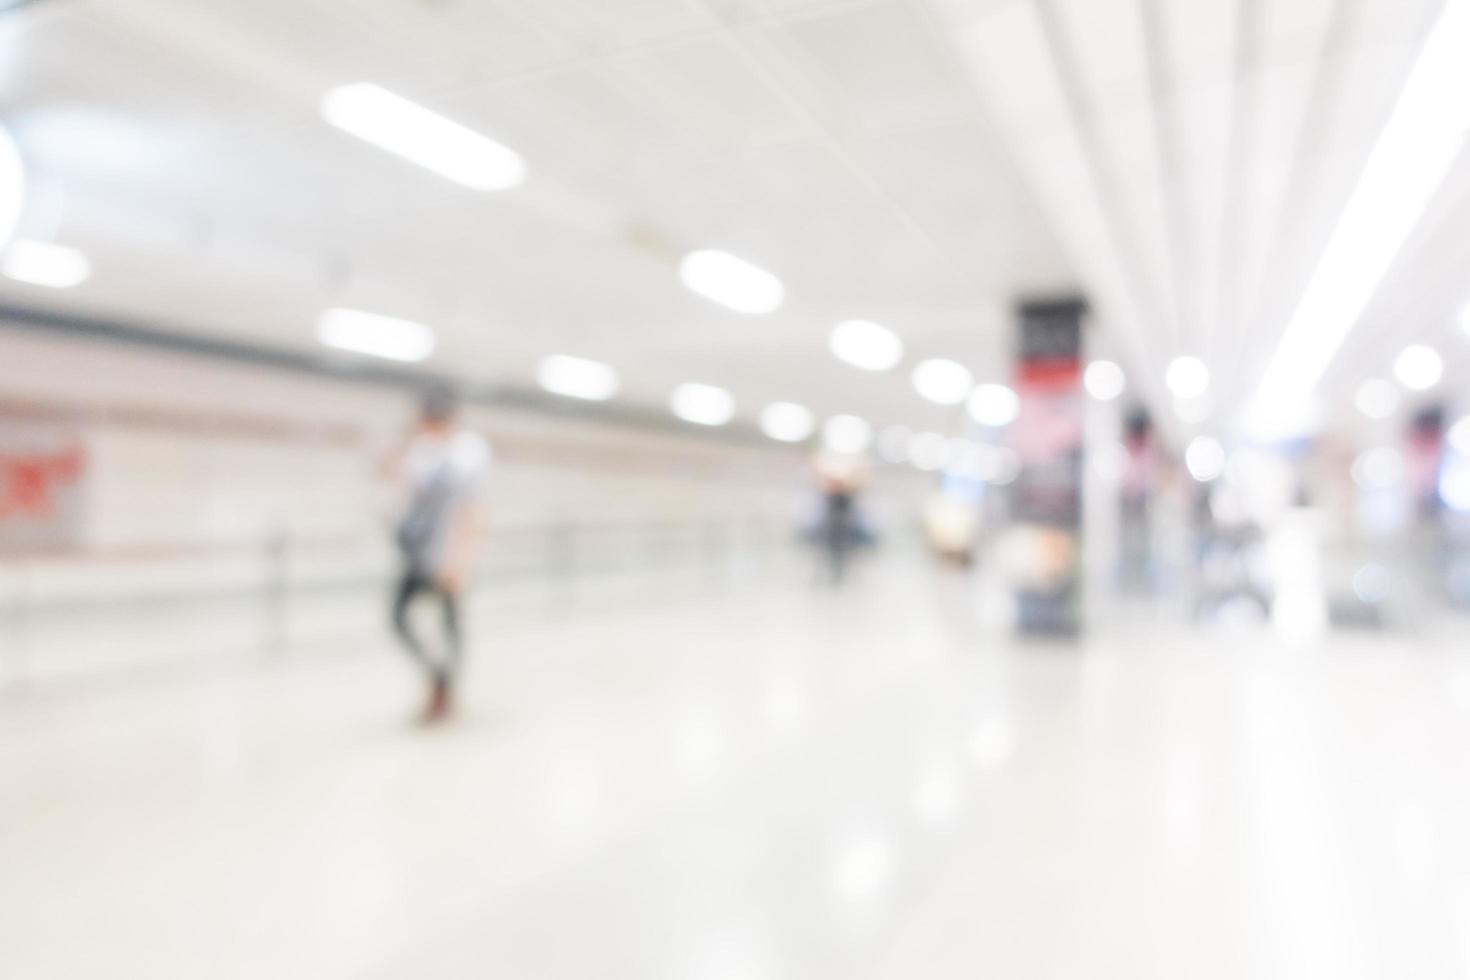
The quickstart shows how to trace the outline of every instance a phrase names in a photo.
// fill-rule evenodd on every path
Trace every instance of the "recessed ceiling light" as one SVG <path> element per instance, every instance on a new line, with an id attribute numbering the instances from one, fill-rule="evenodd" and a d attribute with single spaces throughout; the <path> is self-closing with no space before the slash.
<path id="1" fill-rule="evenodd" d="M 904 345 L 896 333 L 877 323 L 863 320 L 848 320 L 834 327 L 829 338 L 829 345 L 832 352 L 838 359 L 852 366 L 869 371 L 886 371 L 897 365 L 903 359 Z"/>
<path id="2" fill-rule="evenodd" d="M 1351 468 L 1351 474 L 1355 482 L 1364 489 L 1379 490 L 1389 488 L 1404 478 L 1404 460 L 1397 450 L 1389 447 L 1379 447 L 1361 453 L 1355 460 Z"/>
<path id="3" fill-rule="evenodd" d="M 1190 356 L 1181 356 L 1172 360 L 1167 368 L 1165 380 L 1168 388 L 1177 398 L 1187 400 L 1199 398 L 1208 390 L 1210 383 L 1210 373 L 1208 367 L 1198 358 Z"/>
<path id="4" fill-rule="evenodd" d="M 1395 373 L 1401 383 L 1411 390 L 1422 391 L 1434 387 L 1440 380 L 1443 374 L 1443 361 L 1439 354 L 1433 349 L 1424 345 L 1411 345 L 1403 350 L 1395 361 Z"/>
<path id="5" fill-rule="evenodd" d="M 91 264 L 86 254 L 74 248 L 47 243 L 25 240 L 18 240 L 11 243 L 0 258 L 0 272 L 13 280 L 51 288 L 72 288 L 84 282 L 91 276 Z"/>
<path id="6" fill-rule="evenodd" d="M 435 348 L 435 339 L 432 329 L 421 323 L 352 309 L 334 308 L 321 312 L 317 324 L 318 338 L 325 346 L 402 362 L 417 362 L 428 358 Z"/>
<path id="7" fill-rule="evenodd" d="M 1371 378 L 1362 382 L 1357 388 L 1354 399 L 1355 406 L 1365 416 L 1371 419 L 1380 420 L 1390 417 L 1397 411 L 1400 403 L 1399 390 L 1390 382 L 1381 378 Z"/>
<path id="8" fill-rule="evenodd" d="M 331 88 L 322 99 L 321 111 L 327 123 L 464 186 L 483 191 L 500 190 L 516 186 L 525 179 L 526 167 L 522 156 L 494 140 L 378 86 L 368 83 L 354 83 Z"/>
<path id="9" fill-rule="evenodd" d="M 913 384 L 917 392 L 927 400 L 943 405 L 952 405 L 962 403 L 970 393 L 973 383 L 973 376 L 967 368 L 955 361 L 944 359 L 928 359 L 915 366 L 912 375 Z"/>
<path id="10" fill-rule="evenodd" d="M 1186 424 L 1195 425 L 1208 421 L 1214 415 L 1215 407 L 1213 399 L 1206 394 L 1190 398 L 1174 398 L 1173 407 L 1176 416 Z"/>
<path id="11" fill-rule="evenodd" d="M 828 419 L 823 428 L 823 442 L 826 447 L 834 452 L 854 455 L 866 452 L 872 443 L 873 437 L 872 427 L 865 419 L 851 415 L 838 415 Z"/>
<path id="12" fill-rule="evenodd" d="M 612 398 L 618 390 L 619 380 L 616 370 L 608 365 L 598 361 L 565 355 L 551 355 L 541 361 L 537 371 L 537 379 L 542 388 L 557 395 L 585 400 L 600 401 Z"/>
<path id="13" fill-rule="evenodd" d="M 678 385 L 671 394 L 670 405 L 673 412 L 680 419 L 691 423 L 706 426 L 722 426 L 734 417 L 735 407 L 733 396 L 725 389 L 711 385 L 691 382 Z"/>
<path id="14" fill-rule="evenodd" d="M 913 435 L 909 445 L 909 459 L 913 466 L 921 470 L 930 471 L 940 470 L 949 464 L 951 457 L 951 442 L 942 435 L 932 432 L 921 432 Z"/>
<path id="15" fill-rule="evenodd" d="M 815 419 L 811 410 L 802 405 L 790 402 L 774 402 L 767 405 L 763 410 L 760 417 L 760 426 L 764 434 L 776 441 L 795 443 L 801 442 L 810 437 L 815 430 Z"/>
<path id="16" fill-rule="evenodd" d="M 779 308 L 784 299 L 785 291 L 781 280 L 773 274 L 730 253 L 712 249 L 689 252 L 681 261 L 679 271 L 682 282 L 693 292 L 735 311 L 747 314 L 767 314 Z"/>
<path id="17" fill-rule="evenodd" d="M 1393 261 L 1462 153 L 1470 123 L 1470 101 L 1454 94 L 1470 91 L 1470 3 L 1456 1 L 1445 4 L 1422 47 L 1388 120 L 1378 138 L 1264 376 L 1261 389 L 1270 402 L 1284 392 L 1305 394 L 1315 387 L 1371 299 Z"/>
<path id="18" fill-rule="evenodd" d="M 986 451 L 982 457 L 983 461 L 981 475 L 987 482 L 1002 486 L 1009 485 L 1020 477 L 1022 466 L 1019 455 L 1011 447 L 1000 446 L 998 447 L 986 447 Z"/>
<path id="19" fill-rule="evenodd" d="M 14 233 L 20 218 L 25 198 L 25 169 L 19 150 L 9 132 L 4 126 L 0 124 L 0 246 L 9 240 Z"/>
<path id="20" fill-rule="evenodd" d="M 899 425 L 890 425 L 882 430 L 877 439 L 879 456 L 886 462 L 895 464 L 906 462 L 909 457 L 909 446 L 912 436 L 912 432 L 907 426 Z"/>
<path id="21" fill-rule="evenodd" d="M 1186 449 L 1185 458 L 1186 466 L 1192 477 L 1199 482 L 1208 482 L 1217 478 L 1224 472 L 1226 464 L 1225 450 L 1218 440 L 1208 436 L 1200 436 L 1192 440 Z"/>
<path id="22" fill-rule="evenodd" d="M 1020 410 L 1020 400 L 1015 391 L 1005 385 L 995 384 L 983 384 L 976 387 L 968 402 L 968 411 L 972 419 L 981 424 L 992 427 L 1002 427 L 1010 424 L 1018 417 Z"/>
<path id="23" fill-rule="evenodd" d="M 1125 376 L 1121 366 L 1109 360 L 1095 360 L 1088 365 L 1084 374 L 1084 385 L 1089 394 L 1096 400 L 1107 402 L 1118 398 L 1125 390 Z"/>

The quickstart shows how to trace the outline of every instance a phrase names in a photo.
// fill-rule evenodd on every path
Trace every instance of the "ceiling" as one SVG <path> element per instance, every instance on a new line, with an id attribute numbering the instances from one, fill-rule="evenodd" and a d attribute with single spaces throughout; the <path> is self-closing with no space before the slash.
<path id="1" fill-rule="evenodd" d="M 959 414 L 919 400 L 902 370 L 872 376 L 837 363 L 825 349 L 830 326 L 849 317 L 882 321 L 904 336 L 909 364 L 932 355 L 965 361 L 982 381 L 1008 377 L 1012 304 L 1018 296 L 1083 288 L 1098 306 L 1098 347 L 1123 359 L 1140 391 L 1161 407 L 1163 366 L 1177 353 L 1199 354 L 1215 369 L 1218 405 L 1240 400 L 1270 356 L 1441 0 L 127 0 L 40 0 L 0 18 L 0 116 L 17 135 L 34 180 L 21 234 L 77 246 L 92 254 L 95 277 L 65 294 L 4 283 L 3 295 L 279 345 L 310 348 L 317 311 L 342 304 L 431 323 L 441 338 L 435 365 L 490 381 L 527 384 L 541 355 L 564 352 L 606 360 L 622 372 L 626 400 L 658 406 L 675 384 L 692 379 L 730 387 L 746 419 L 777 398 L 917 427 L 958 426 Z M 1470 163 L 1464 160 L 1323 384 L 1338 399 L 1408 336 L 1440 337 L 1454 369 L 1452 314 L 1470 298 Z M 528 159 L 531 180 L 509 192 L 479 193 L 453 185 L 326 126 L 316 110 L 323 91 L 353 81 L 373 81 L 502 141 Z M 674 272 L 678 255 L 694 247 L 725 248 L 781 275 L 789 301 L 765 318 L 731 314 L 683 290 Z"/>

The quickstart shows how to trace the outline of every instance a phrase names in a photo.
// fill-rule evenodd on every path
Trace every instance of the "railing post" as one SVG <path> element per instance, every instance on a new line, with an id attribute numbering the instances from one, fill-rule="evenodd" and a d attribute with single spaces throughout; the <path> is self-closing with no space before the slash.
<path id="1" fill-rule="evenodd" d="M 289 532 L 283 527 L 275 530 L 267 539 L 266 554 L 268 637 L 267 650 L 278 657 L 284 656 L 289 642 L 289 561 L 290 541 Z"/>
<path id="2" fill-rule="evenodd" d="M 6 674 L 0 677 L 0 691 L 18 690 L 25 684 L 31 640 L 32 565 L 19 561 L 15 567 L 6 626 L 12 641 L 6 645 L 11 653 L 0 666 L 4 668 Z"/>
<path id="3" fill-rule="evenodd" d="M 576 556 L 575 529 L 565 522 L 558 522 L 547 526 L 546 535 L 547 565 L 551 582 L 550 596 L 553 607 L 571 606 L 575 597 Z"/>

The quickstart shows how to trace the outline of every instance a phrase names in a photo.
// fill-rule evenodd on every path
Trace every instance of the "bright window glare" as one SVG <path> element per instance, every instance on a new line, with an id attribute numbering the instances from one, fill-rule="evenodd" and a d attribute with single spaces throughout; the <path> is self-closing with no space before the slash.
<path id="1" fill-rule="evenodd" d="M 25 174 L 24 165 L 18 149 L 8 130 L 0 125 L 0 246 L 11 239 L 20 218 L 25 198 Z"/>
<path id="2" fill-rule="evenodd" d="M 1270 404 L 1260 399 L 1253 399 L 1247 406 L 1241 420 L 1241 434 L 1255 441 L 1270 443 L 1293 440 L 1310 437 L 1318 431 L 1323 423 L 1323 406 L 1315 396 L 1306 396 L 1296 400 Z M 1208 403 L 1209 412 L 1204 413 L 1205 419 L 1213 410 L 1213 405 Z M 1210 403 L 1208 396 L 1204 401 Z"/>
<path id="3" fill-rule="evenodd" d="M 483 191 L 507 189 L 524 181 L 526 168 L 524 161 L 516 152 L 485 136 L 371 83 L 354 83 L 333 88 L 322 98 L 321 111 L 328 123 L 374 145 L 465 186 Z"/>
<path id="4" fill-rule="evenodd" d="M 766 406 L 761 413 L 760 426 L 764 434 L 777 441 L 794 443 L 806 440 L 815 431 L 815 419 L 811 410 L 802 405 L 789 402 L 774 402 Z"/>
<path id="5" fill-rule="evenodd" d="M 1470 415 L 1458 420 L 1449 430 L 1447 437 L 1448 442 L 1455 452 L 1463 456 L 1470 457 Z"/>
<path id="6" fill-rule="evenodd" d="M 1309 393 L 1319 381 L 1374 293 L 1397 253 L 1418 222 L 1464 147 L 1466 127 L 1470 125 L 1470 101 L 1462 96 L 1470 87 L 1470 2 L 1451 0 L 1433 27 L 1379 137 L 1262 381 L 1262 390 L 1273 395 L 1285 392 Z"/>
<path id="7" fill-rule="evenodd" d="M 1198 399 L 1206 393 L 1210 384 L 1210 373 L 1208 367 L 1198 358 L 1190 356 L 1181 356 L 1174 359 L 1169 365 L 1166 372 L 1166 383 L 1170 391 L 1180 400 L 1189 400 Z"/>
<path id="8" fill-rule="evenodd" d="M 1095 360 L 1088 365 L 1084 374 L 1084 385 L 1089 394 L 1097 400 L 1107 402 L 1117 398 L 1125 391 L 1125 376 L 1121 367 L 1112 361 L 1104 360 Z"/>
<path id="9" fill-rule="evenodd" d="M 699 383 L 684 383 L 675 388 L 671 396 L 670 405 L 673 412 L 678 418 L 690 423 L 707 426 L 719 426 L 727 423 L 734 417 L 735 405 L 732 395 L 723 388 Z"/>
<path id="10" fill-rule="evenodd" d="M 1446 506 L 1458 512 L 1470 511 L 1470 462 L 1462 458 L 1457 458 L 1448 463 L 1444 468 L 1439 479 L 1439 494 Z"/>
<path id="11" fill-rule="evenodd" d="M 834 452 L 854 455 L 866 452 L 872 443 L 873 437 L 872 427 L 865 419 L 851 415 L 838 415 L 828 419 L 823 428 L 823 441 L 825 446 Z"/>
<path id="12" fill-rule="evenodd" d="M 1395 361 L 1395 373 L 1401 383 L 1406 387 L 1416 391 L 1428 390 L 1438 384 L 1443 374 L 1443 363 L 1439 354 L 1433 349 L 1423 345 L 1411 345 L 1402 352 Z"/>
<path id="13" fill-rule="evenodd" d="M 784 299 L 785 291 L 781 280 L 771 273 L 736 256 L 719 250 L 698 250 L 688 254 L 681 260 L 679 272 L 682 282 L 693 292 L 735 311 L 747 314 L 767 314 L 779 308 Z"/>
<path id="14" fill-rule="evenodd" d="M 1387 419 L 1399 409 L 1400 397 L 1398 389 L 1390 382 L 1381 378 L 1371 378 L 1362 382 L 1356 390 L 1354 401 L 1358 411 L 1368 418 L 1376 420 Z"/>
<path id="15" fill-rule="evenodd" d="M 897 334 L 880 324 L 862 320 L 850 320 L 838 324 L 830 334 L 829 345 L 832 352 L 838 359 L 852 366 L 869 371 L 886 371 L 897 365 L 903 357 L 905 347 Z"/>
<path id="16" fill-rule="evenodd" d="M 397 361 L 415 362 L 427 359 L 435 348 L 435 338 L 432 329 L 420 323 L 352 309 L 333 308 L 323 311 L 317 322 L 318 339 L 326 346 Z"/>
<path id="17" fill-rule="evenodd" d="M 976 387 L 968 402 L 968 411 L 972 419 L 982 425 L 993 427 L 1001 427 L 1011 424 L 1020 414 L 1020 400 L 1015 391 L 1005 385 L 995 384 L 983 384 Z"/>
<path id="18" fill-rule="evenodd" d="M 1217 478 L 1224 472 L 1226 465 L 1226 455 L 1224 449 L 1218 440 L 1207 436 L 1200 436 L 1191 441 L 1186 450 L 1185 460 L 1187 468 L 1193 478 L 1200 482 L 1208 482 Z"/>
<path id="19" fill-rule="evenodd" d="M 931 359 L 920 362 L 913 370 L 912 381 L 917 392 L 924 398 L 937 404 L 952 405 L 962 403 L 970 393 L 973 383 L 973 377 L 968 369 L 955 361 L 943 359 Z"/>
<path id="20" fill-rule="evenodd" d="M 0 259 L 0 271 L 8 278 L 30 284 L 52 288 L 71 288 L 84 282 L 91 276 L 91 262 L 84 253 L 74 248 L 34 241 L 17 240 L 8 247 Z"/>
<path id="21" fill-rule="evenodd" d="M 551 355 L 542 360 L 537 371 L 537 379 L 542 388 L 554 394 L 585 400 L 600 401 L 612 398 L 618 390 L 619 381 L 617 372 L 608 365 L 597 361 L 566 355 Z"/>

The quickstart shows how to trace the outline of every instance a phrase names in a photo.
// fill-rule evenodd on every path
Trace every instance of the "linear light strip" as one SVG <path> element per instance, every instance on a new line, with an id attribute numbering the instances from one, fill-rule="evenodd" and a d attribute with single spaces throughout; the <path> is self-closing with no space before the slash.
<path id="1" fill-rule="evenodd" d="M 1305 399 L 1318 384 L 1464 148 L 1470 121 L 1470 56 L 1470 0 L 1450 0 L 1428 38 L 1296 310 L 1256 392 L 1259 406 L 1293 403 Z"/>

